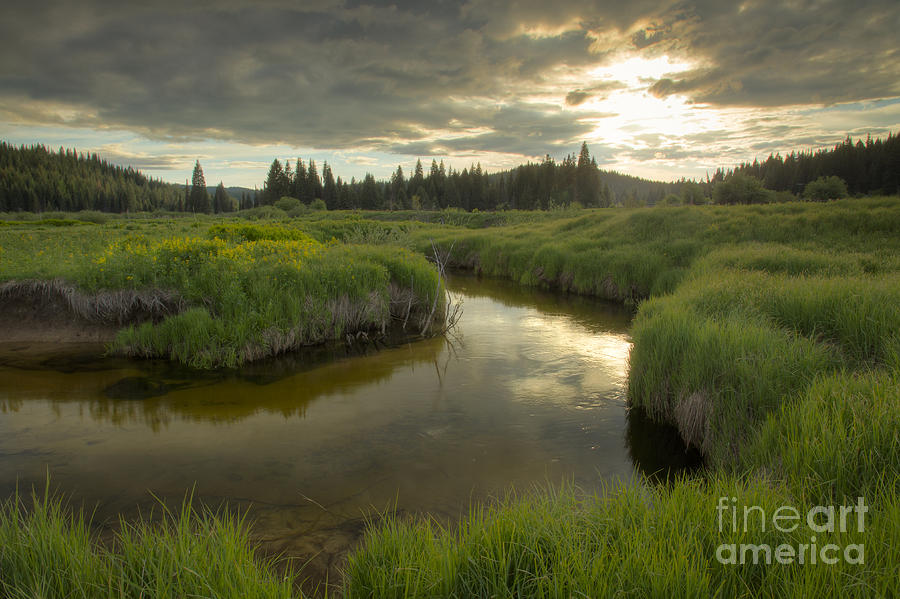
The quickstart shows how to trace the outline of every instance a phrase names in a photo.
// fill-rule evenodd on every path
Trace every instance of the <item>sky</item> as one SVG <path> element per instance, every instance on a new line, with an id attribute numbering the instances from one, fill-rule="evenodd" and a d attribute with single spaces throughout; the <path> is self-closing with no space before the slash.
<path id="1" fill-rule="evenodd" d="M 337 176 L 361 178 L 367 171 L 386 179 L 400 164 L 408 175 L 419 158 L 427 170 L 433 158 L 460 169 L 477 162 L 490 172 L 551 156 L 559 160 L 586 141 L 601 168 L 662 180 L 705 177 L 706 172 L 778 153 L 832 146 L 846 137 L 885 136 L 900 129 L 900 3 L 896 0 L 597 1 L 575 0 L 425 0 L 385 2 L 259 0 L 124 2 L 117 0 L 15 0 L 5 3 L 0 28 L 0 140 L 79 149 L 175 183 L 189 179 L 195 160 L 199 160 L 210 185 L 261 187 L 272 159 L 328 162 Z"/>

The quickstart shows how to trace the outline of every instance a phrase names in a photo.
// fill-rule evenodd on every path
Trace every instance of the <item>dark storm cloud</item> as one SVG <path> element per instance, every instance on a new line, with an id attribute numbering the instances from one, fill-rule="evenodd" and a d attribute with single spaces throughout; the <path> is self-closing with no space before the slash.
<path id="1" fill-rule="evenodd" d="M 659 97 L 675 93 L 687 95 L 696 101 L 722 105 L 777 106 L 796 104 L 829 104 L 900 95 L 900 47 L 897 43 L 897 32 L 900 25 L 900 5 L 894 0 L 869 0 L 853 3 L 842 0 L 798 0 L 791 2 L 753 0 L 737 3 L 707 0 L 682 6 L 680 12 L 669 17 L 664 41 L 654 46 L 654 51 L 680 50 L 698 59 L 699 67 L 679 77 L 659 80 L 651 89 Z"/>
<path id="2" fill-rule="evenodd" d="M 856 2 L 748 0 L 743 3 L 654 1 L 602 2 L 525 0 L 502 2 L 491 0 L 374 3 L 329 1 L 294 3 L 286 0 L 250 3 L 227 0 L 211 3 L 158 2 L 132 6 L 120 2 L 85 0 L 81 2 L 30 2 L 7 8 L 0 24 L 0 111 L 12 120 L 130 128 L 153 138 L 217 138 L 254 143 L 284 143 L 322 148 L 368 148 L 397 153 L 498 151 L 532 156 L 568 150 L 591 130 L 580 112 L 567 110 L 623 85 L 617 81 L 555 84 L 554 70 L 598 66 L 625 49 L 652 57 L 666 53 L 694 60 L 695 70 L 651 83 L 655 95 L 684 94 L 699 102 L 768 106 L 836 102 L 900 95 L 900 56 L 896 39 L 900 16 L 896 0 Z M 535 93 L 557 95 L 558 105 L 539 105 L 525 97 Z"/>

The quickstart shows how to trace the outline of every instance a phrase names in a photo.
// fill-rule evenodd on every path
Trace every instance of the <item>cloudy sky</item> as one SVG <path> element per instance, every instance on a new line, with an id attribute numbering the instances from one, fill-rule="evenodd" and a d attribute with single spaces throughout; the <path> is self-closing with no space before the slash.
<path id="1" fill-rule="evenodd" d="M 417 157 L 443 159 L 459 169 L 477 161 L 491 171 L 549 155 L 560 159 L 586 140 L 602 168 L 653 178 L 701 177 L 709 170 L 777 152 L 830 146 L 847 136 L 883 136 L 900 128 L 900 2 L 893 0 L 602 1 L 568 0 L 424 0 L 389 2 L 263 0 L 124 2 L 118 0 L 6 2 L 0 26 L 0 140 L 92 151 L 169 181 L 184 181 L 199 158 L 210 184 L 261 186 L 271 159 L 300 157 L 330 162 L 337 175 L 361 177 L 367 171 L 383 178 L 401 164 L 408 173 Z"/>

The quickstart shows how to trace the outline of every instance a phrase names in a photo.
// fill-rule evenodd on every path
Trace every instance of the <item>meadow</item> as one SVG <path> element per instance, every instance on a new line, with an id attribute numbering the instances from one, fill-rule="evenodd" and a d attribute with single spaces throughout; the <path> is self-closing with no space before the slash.
<path id="1" fill-rule="evenodd" d="M 247 224 L 245 219 L 113 220 L 101 225 L 12 223 L 0 228 L 0 271 L 3 279 L 72 277 L 85 290 L 179 280 L 184 256 L 226 270 L 225 252 L 244 252 L 265 263 L 265 246 L 235 249 L 253 242 L 281 243 L 300 262 L 335 252 L 338 264 L 361 251 L 371 263 L 389 264 L 392 256 L 414 264 L 435 247 L 450 250 L 450 265 L 531 285 L 622 302 L 635 308 L 628 388 L 631 406 L 673 426 L 706 457 L 706 469 L 698 475 L 648 487 L 611 487 L 602 496 L 586 496 L 575 489 L 545 490 L 476 507 L 452 529 L 419 519 L 387 519 L 374 526 L 348 563 L 342 592 L 349 597 L 593 596 L 766 597 L 810 596 L 887 597 L 900 595 L 896 568 L 900 555 L 900 198 L 865 198 L 823 203 L 796 203 L 754 206 L 690 206 L 487 215 L 459 213 L 323 213 L 293 220 L 282 217 Z M 811 531 L 807 525 L 786 533 L 754 521 L 748 531 L 718 527 L 716 506 L 721 497 L 733 498 L 736 506 L 760 506 L 769 514 L 781 507 L 849 506 L 862 497 L 868 507 L 864 529 Z M 719 545 L 737 544 L 866 546 L 864 563 L 723 564 L 715 558 Z M 156 240 L 126 247 L 130 226 L 140 230 L 192 231 L 191 254 Z M 168 260 L 174 251 L 172 275 L 162 274 L 151 258 Z M 184 298 L 205 287 L 201 279 L 182 285 Z M 139 346 L 138 328 L 116 341 Z M 112 245 L 113 268 L 96 263 Z M 384 266 L 399 282 L 411 274 Z M 96 226 L 115 232 L 97 240 Z M 91 258 L 78 256 L 80 247 L 87 247 Z"/>
<path id="2" fill-rule="evenodd" d="M 359 333 L 384 333 L 394 320 L 424 335 L 443 324 L 445 299 L 437 271 L 425 258 L 403 247 L 340 242 L 333 238 L 317 240 L 298 230 L 267 225 L 155 220 L 140 223 L 121 221 L 93 224 L 66 218 L 47 221 L 10 223 L 0 229 L 0 296 L 38 298 L 55 295 L 64 298 L 71 310 L 84 320 L 105 322 L 122 328 L 109 348 L 111 352 L 132 357 L 164 357 L 198 368 L 235 367 L 247 362 Z"/>

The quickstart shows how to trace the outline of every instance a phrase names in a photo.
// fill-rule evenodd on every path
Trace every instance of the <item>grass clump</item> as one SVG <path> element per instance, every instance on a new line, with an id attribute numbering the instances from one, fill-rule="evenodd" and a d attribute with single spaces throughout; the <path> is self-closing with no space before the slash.
<path id="1" fill-rule="evenodd" d="M 375 248 L 334 244 L 323 245 L 300 233 L 296 239 L 246 241 L 230 243 L 217 237 L 210 240 L 192 238 L 165 240 L 156 244 L 112 247 L 98 261 L 97 280 L 87 282 L 90 289 L 126 285 L 176 288 L 192 308 L 158 323 L 149 322 L 120 332 L 112 348 L 127 355 L 168 357 L 197 367 L 236 366 L 244 362 L 341 337 L 348 333 L 376 330 L 384 332 L 392 317 L 405 318 L 401 306 L 391 303 L 392 282 L 413 293 L 405 309 L 415 311 L 414 319 L 421 318 L 440 289 L 436 273 L 424 258 L 396 248 Z"/>
<path id="2" fill-rule="evenodd" d="M 821 376 L 796 397 L 768 415 L 741 457 L 746 468 L 758 471 L 765 476 L 781 482 L 800 496 L 820 500 L 843 501 L 858 497 L 875 497 L 886 489 L 895 496 L 900 495 L 900 383 L 896 371 L 879 370 L 860 374 L 842 372 Z M 892 525 L 896 528 L 899 522 L 895 520 Z"/>
<path id="3" fill-rule="evenodd" d="M 283 241 L 287 240 L 308 242 L 313 241 L 311 237 L 302 231 L 281 226 L 260 224 L 253 225 L 249 224 L 219 224 L 209 227 L 208 236 L 213 239 L 220 239 L 232 242 L 248 242 L 264 240 Z"/>
<path id="4" fill-rule="evenodd" d="M 274 561 L 261 559 L 251 548 L 242 519 L 226 512 L 197 511 L 187 499 L 179 513 L 164 510 L 161 518 L 152 523 L 148 518 L 134 523 L 120 522 L 120 531 L 106 547 L 92 535 L 90 520 L 82 511 L 71 511 L 64 502 L 45 493 L 41 496 L 33 494 L 29 503 L 17 494 L 0 506 L 0 597 L 35 597 L 61 599 L 75 597 L 102 599 L 152 597 L 159 598 L 210 597 L 287 598 L 295 596 L 290 579 L 276 575 Z"/>
<path id="5" fill-rule="evenodd" d="M 804 513 L 811 507 L 755 478 L 712 475 L 707 479 L 682 480 L 670 486 L 608 488 L 602 496 L 584 496 L 571 489 L 541 491 L 523 498 L 509 497 L 493 506 L 476 508 L 454 529 L 443 528 L 433 522 L 407 522 L 391 519 L 370 531 L 363 546 L 352 555 L 346 571 L 346 597 L 614 597 L 799 597 L 812 596 L 853 597 L 892 596 L 900 587 L 892 572 L 900 556 L 895 529 L 890 524 L 900 508 L 897 493 L 882 494 L 879 509 L 859 530 L 854 524 L 843 531 L 816 533 L 805 527 L 784 533 L 757 516 L 732 528 L 730 512 L 718 523 L 716 508 L 722 498 L 735 498 L 740 519 L 742 506 L 758 506 L 770 518 L 780 506 L 795 506 Z M 831 543 L 843 551 L 850 545 L 864 545 L 864 563 L 797 564 L 800 545 L 810 546 L 813 535 L 818 548 Z M 767 565 L 761 553 L 757 564 L 740 546 L 752 544 L 775 548 L 785 544 L 797 551 L 794 563 Z M 737 563 L 722 563 L 717 555 L 727 561 L 732 543 Z"/>

